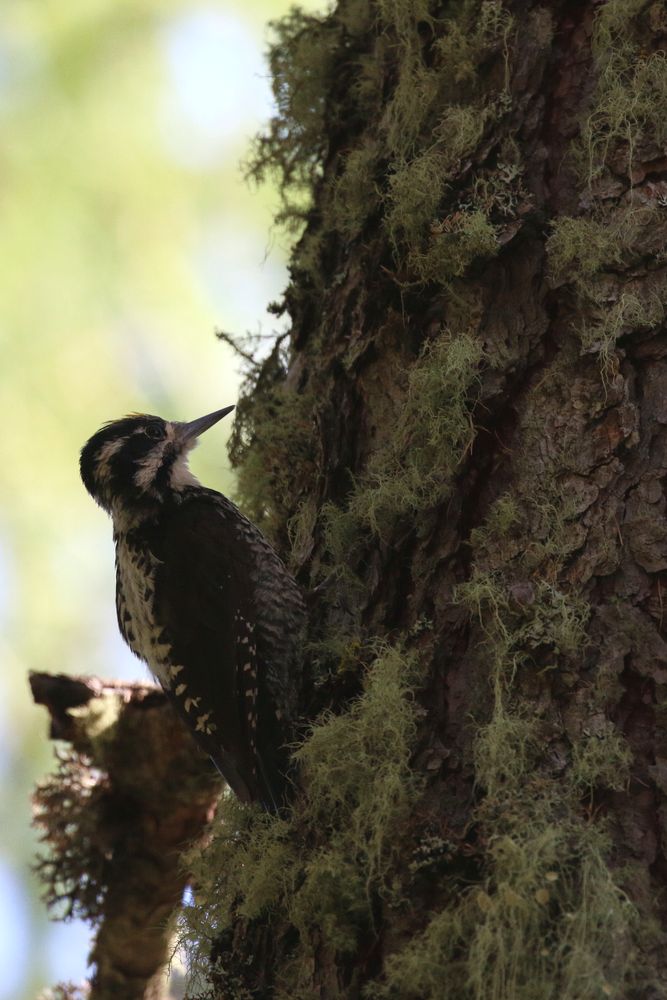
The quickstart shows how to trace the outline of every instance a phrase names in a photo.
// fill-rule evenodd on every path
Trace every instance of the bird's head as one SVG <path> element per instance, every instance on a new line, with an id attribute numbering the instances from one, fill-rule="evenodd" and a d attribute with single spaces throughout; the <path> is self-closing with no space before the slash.
<path id="1" fill-rule="evenodd" d="M 187 423 L 167 421 L 157 416 L 144 414 L 132 415 L 108 423 L 89 439 L 81 451 L 80 462 L 81 477 L 88 491 L 103 508 L 112 514 L 144 510 L 160 504 L 170 495 L 198 482 L 188 468 L 188 454 L 196 444 L 199 436 L 234 409 L 232 405 Z"/>

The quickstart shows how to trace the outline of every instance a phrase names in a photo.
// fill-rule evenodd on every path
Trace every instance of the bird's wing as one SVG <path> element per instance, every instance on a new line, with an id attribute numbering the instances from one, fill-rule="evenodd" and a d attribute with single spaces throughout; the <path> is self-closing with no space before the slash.
<path id="1" fill-rule="evenodd" d="M 208 751 L 237 795 L 244 801 L 268 798 L 257 768 L 256 754 L 258 670 L 256 642 L 254 637 L 255 599 L 251 558 L 227 513 L 206 497 L 191 499 L 166 511 L 161 522 L 159 553 L 162 565 L 156 579 L 155 614 L 171 645 L 170 693 L 174 703 L 200 744 Z"/>

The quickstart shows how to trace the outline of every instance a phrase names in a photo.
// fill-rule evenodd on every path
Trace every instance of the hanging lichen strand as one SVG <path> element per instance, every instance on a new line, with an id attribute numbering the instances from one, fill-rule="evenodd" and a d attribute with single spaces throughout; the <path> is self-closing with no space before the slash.
<path id="1" fill-rule="evenodd" d="M 274 27 L 277 38 L 270 55 L 278 114 L 257 142 L 248 172 L 257 180 L 276 174 L 283 196 L 282 222 L 302 235 L 292 255 L 292 283 L 285 302 L 294 316 L 314 310 L 308 352 L 327 351 L 327 329 L 319 303 L 336 285 L 330 266 L 350 239 L 361 249 L 365 227 L 380 227 L 387 260 L 378 261 L 392 302 L 404 291 L 432 282 L 453 287 L 474 261 L 495 254 L 526 201 L 516 147 L 509 139 L 502 145 L 500 169 L 474 171 L 468 160 L 508 108 L 509 41 L 513 20 L 498 0 L 454 5 L 458 16 L 436 21 L 425 5 L 351 0 L 324 19 L 296 11 Z M 285 498 L 293 511 L 301 498 L 311 499 L 314 467 L 307 457 L 316 453 L 313 416 L 318 385 L 296 394 L 281 387 L 286 370 L 276 355 L 251 382 L 240 413 L 231 454 L 239 469 L 239 491 L 249 510 L 274 532 L 285 532 Z M 448 415 L 437 402 L 425 443 L 416 457 L 411 448 L 410 427 L 421 430 L 420 401 L 409 407 L 411 423 L 403 429 L 402 441 L 389 441 L 367 476 L 356 485 L 354 505 L 375 528 L 375 506 L 385 506 L 381 485 L 389 483 L 382 466 L 404 464 L 407 450 L 413 467 L 400 471 L 404 480 L 424 479 L 423 486 L 401 488 L 403 508 L 413 511 L 416 490 L 431 507 L 437 498 L 425 480 L 437 477 L 444 489 L 470 443 L 470 389 L 474 387 L 483 347 L 467 334 L 470 304 L 462 301 L 456 329 L 447 332 L 451 347 L 450 373 L 437 388 L 442 349 L 433 361 L 432 391 L 451 396 Z M 343 360 L 348 367 L 355 363 L 355 342 L 350 343 Z M 438 471 L 430 455 L 441 445 Z M 399 376 L 409 396 L 408 370 Z M 289 406 L 301 412 L 290 420 Z M 427 369 L 428 347 L 421 366 Z"/>
<path id="2" fill-rule="evenodd" d="M 576 293 L 580 318 L 577 328 L 583 351 L 599 354 L 604 376 L 612 373 L 616 364 L 615 344 L 629 330 L 656 330 L 664 319 L 667 296 L 667 277 L 662 266 L 637 280 L 636 270 L 647 259 L 660 263 L 664 260 L 666 191 L 651 186 L 633 190 L 635 184 L 644 181 L 649 170 L 641 166 L 663 156 L 667 127 L 667 55 L 663 46 L 652 50 L 644 45 L 647 18 L 657 27 L 666 14 L 655 4 L 650 6 L 641 0 L 609 0 L 597 15 L 593 44 L 598 74 L 592 102 L 574 152 L 580 174 L 589 191 L 590 211 L 573 218 L 565 215 L 555 220 L 548 248 L 554 281 L 570 281 Z M 625 173 L 630 189 L 619 199 L 626 186 L 620 178 Z M 628 271 L 626 279 L 619 281 L 621 271 Z"/>
<path id="3" fill-rule="evenodd" d="M 256 179 L 275 174 L 284 196 L 281 219 L 296 235 L 289 288 L 277 311 L 291 314 L 291 349 L 282 343 L 248 376 L 232 446 L 242 504 L 276 540 L 306 590 L 314 591 L 303 743 L 294 751 L 302 775 L 291 815 L 277 820 L 227 801 L 207 851 L 191 859 L 197 890 L 183 933 L 206 998 L 454 1000 L 596 1000 L 647 997 L 664 972 L 658 863 L 650 851 L 660 797 L 646 799 L 667 730 L 659 708 L 640 732 L 623 721 L 647 713 L 648 684 L 665 685 L 660 572 L 667 547 L 653 428 L 662 421 L 658 387 L 628 353 L 635 336 L 648 352 L 665 303 L 663 185 L 648 176 L 658 169 L 667 75 L 659 38 L 667 38 L 662 5 L 626 0 L 574 5 L 463 0 L 435 5 L 422 0 L 347 0 L 322 18 L 296 11 L 276 26 L 271 59 L 278 113 L 256 144 L 249 171 Z"/>

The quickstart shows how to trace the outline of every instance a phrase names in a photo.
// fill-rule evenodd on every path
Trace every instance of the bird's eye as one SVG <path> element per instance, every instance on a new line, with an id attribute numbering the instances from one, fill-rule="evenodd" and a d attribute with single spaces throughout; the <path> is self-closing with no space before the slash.
<path id="1" fill-rule="evenodd" d="M 161 425 L 157 423 L 153 423 L 147 425 L 145 429 L 145 434 L 151 439 L 155 440 L 159 440 L 164 437 L 164 433 L 163 429 Z"/>

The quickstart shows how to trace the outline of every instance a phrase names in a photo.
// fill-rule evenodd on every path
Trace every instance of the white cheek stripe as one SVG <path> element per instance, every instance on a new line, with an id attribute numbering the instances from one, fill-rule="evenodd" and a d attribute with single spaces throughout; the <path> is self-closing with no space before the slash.
<path id="1" fill-rule="evenodd" d="M 109 460 L 114 455 L 119 451 L 124 442 L 124 438 L 116 438 L 116 439 L 108 441 L 99 449 L 96 457 L 98 464 L 106 464 Z"/>
<path id="2" fill-rule="evenodd" d="M 147 489 L 151 484 L 155 478 L 162 463 L 167 440 L 165 440 L 158 445 L 146 456 L 137 472 L 135 473 L 134 478 L 135 485 L 141 489 Z"/>
<path id="3" fill-rule="evenodd" d="M 148 490 L 152 484 L 163 462 L 165 451 L 168 445 L 174 442 L 176 435 L 174 425 L 169 422 L 166 426 L 166 436 L 164 440 L 156 445 L 143 461 L 140 467 L 134 476 L 135 485 L 142 490 Z M 171 468 L 169 483 L 173 490 L 179 491 L 188 486 L 196 486 L 201 484 L 188 467 L 188 452 L 192 449 L 186 447 L 176 458 Z"/>
<path id="4" fill-rule="evenodd" d="M 124 439 L 116 439 L 107 442 L 99 449 L 95 457 L 95 474 L 99 483 L 104 483 L 108 479 L 110 471 L 110 461 L 114 455 L 118 453 L 124 443 Z"/>

